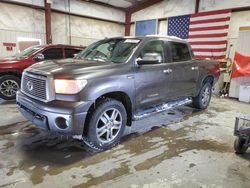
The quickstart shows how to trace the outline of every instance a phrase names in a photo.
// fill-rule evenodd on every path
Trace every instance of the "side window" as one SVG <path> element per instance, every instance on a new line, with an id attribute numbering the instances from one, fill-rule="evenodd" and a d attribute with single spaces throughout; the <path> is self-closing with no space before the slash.
<path id="1" fill-rule="evenodd" d="M 46 60 L 55 59 L 62 59 L 63 57 L 62 48 L 50 48 L 52 49 L 48 49 L 41 53 L 44 55 L 44 59 Z"/>
<path id="2" fill-rule="evenodd" d="M 143 59 L 147 58 L 148 54 L 154 54 L 159 59 L 159 63 L 163 63 L 164 61 L 164 42 L 162 41 L 156 40 L 158 41 L 153 41 L 149 42 L 145 45 L 141 51 L 139 57 L 137 57 Z"/>
<path id="3" fill-rule="evenodd" d="M 75 54 L 77 54 L 82 50 L 76 49 L 65 48 L 65 58 L 73 58 Z"/>
<path id="4" fill-rule="evenodd" d="M 173 60 L 173 62 L 178 62 L 191 60 L 190 52 L 188 47 L 187 44 L 184 43 L 170 42 L 171 51 Z"/>

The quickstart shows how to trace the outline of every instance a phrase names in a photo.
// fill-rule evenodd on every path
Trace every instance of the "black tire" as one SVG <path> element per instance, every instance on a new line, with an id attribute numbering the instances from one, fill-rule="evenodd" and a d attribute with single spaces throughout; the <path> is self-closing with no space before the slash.
<path id="1" fill-rule="evenodd" d="M 4 99 L 5 100 L 11 100 L 16 98 L 16 93 L 20 88 L 20 82 L 21 84 L 20 78 L 17 77 L 12 75 L 7 75 L 0 77 L 0 98 Z"/>
<path id="2" fill-rule="evenodd" d="M 85 131 L 84 132 L 83 137 L 83 141 L 84 141 L 86 145 L 92 149 L 99 150 L 104 150 L 112 147 L 116 145 L 120 140 L 120 139 L 123 135 L 126 126 L 127 120 L 127 115 L 126 110 L 123 104 L 117 100 L 106 98 L 101 101 L 94 110 L 91 114 L 88 124 Z M 99 135 L 97 134 L 99 128 L 100 133 Z M 113 119 L 111 118 L 114 117 Z M 114 136 L 113 138 L 111 137 Z"/>
<path id="3" fill-rule="evenodd" d="M 212 87 L 211 83 L 208 83 L 208 82 L 204 84 L 201 89 L 199 93 L 196 97 L 193 98 L 193 107 L 200 109 L 206 109 L 208 106 L 210 102 L 212 94 Z"/>
<path id="4" fill-rule="evenodd" d="M 246 140 L 244 138 L 238 137 L 237 137 L 234 142 L 234 149 L 237 154 L 243 154 L 247 151 L 248 147 L 248 146 L 245 145 Z"/>

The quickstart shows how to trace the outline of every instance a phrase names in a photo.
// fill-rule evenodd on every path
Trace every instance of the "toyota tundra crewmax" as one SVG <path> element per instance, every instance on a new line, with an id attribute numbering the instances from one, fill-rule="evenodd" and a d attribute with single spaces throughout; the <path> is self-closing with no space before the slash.
<path id="1" fill-rule="evenodd" d="M 28 68 L 23 72 L 20 91 L 17 92 L 17 103 L 19 111 L 36 126 L 40 128 L 57 134 L 72 135 L 81 135 L 84 141 L 96 148 L 101 149 L 108 148 L 118 143 L 123 134 L 125 126 L 131 126 L 132 121 L 142 118 L 149 114 L 169 109 L 170 106 L 174 107 L 181 103 L 183 105 L 191 102 L 195 108 L 204 109 L 208 107 L 211 97 L 211 91 L 220 74 L 219 66 L 218 62 L 210 60 L 198 60 L 193 58 L 193 54 L 191 48 L 185 41 L 175 37 L 161 36 L 148 36 L 144 37 L 122 37 L 105 39 L 94 43 L 78 54 L 75 58 L 63 60 L 43 61 Z"/>

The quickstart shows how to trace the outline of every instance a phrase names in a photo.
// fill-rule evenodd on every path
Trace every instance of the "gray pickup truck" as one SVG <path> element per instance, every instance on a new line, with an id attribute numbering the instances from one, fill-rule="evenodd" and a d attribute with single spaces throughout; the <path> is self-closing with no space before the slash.
<path id="1" fill-rule="evenodd" d="M 75 58 L 62 60 L 46 61 L 35 64 L 24 71 L 21 86 L 21 90 L 17 92 L 17 102 L 18 108 L 23 115 L 38 127 L 54 133 L 70 135 L 81 135 L 84 139 L 84 141 L 96 148 L 103 149 L 108 148 L 118 143 L 123 134 L 126 125 L 130 126 L 132 122 L 153 113 L 168 109 L 179 104 L 184 105 L 191 101 L 194 107 L 201 109 L 205 109 L 209 104 L 211 97 L 211 91 L 220 74 L 218 62 L 214 61 L 193 59 L 193 54 L 191 48 L 185 41 L 175 37 L 153 36 L 145 37 L 124 37 L 105 39 L 94 43 L 78 54 Z"/>

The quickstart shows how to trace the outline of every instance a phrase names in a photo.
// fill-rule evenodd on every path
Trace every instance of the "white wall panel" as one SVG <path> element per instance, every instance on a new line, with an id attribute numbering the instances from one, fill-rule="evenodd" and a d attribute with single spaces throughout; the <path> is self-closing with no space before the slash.
<path id="1" fill-rule="evenodd" d="M 243 7 L 250 6 L 250 0 L 201 0 L 200 2 L 200 6 L 199 10 L 202 11 L 209 11 L 213 10 L 228 9 L 232 8 Z"/>
<path id="2" fill-rule="evenodd" d="M 122 11 L 117 9 L 106 7 L 99 5 L 82 1 L 83 0 L 71 0 L 69 6 L 68 4 L 68 0 L 53 0 L 52 7 L 52 8 L 64 11 L 68 11 L 70 6 L 70 12 L 73 13 L 81 15 L 90 16 L 98 18 L 102 18 L 104 19 L 122 22 L 125 22 L 125 12 Z"/>
<path id="3" fill-rule="evenodd" d="M 17 41 L 18 37 L 29 38 L 41 39 L 42 43 L 44 44 L 45 37 L 44 16 L 45 16 L 43 11 L 37 10 L 16 5 L 12 5 L 3 3 L 0 3 L 1 8 L 0 15 L 0 57 L 5 57 L 11 55 L 13 55 L 17 52 L 18 46 L 14 47 L 12 51 L 7 51 L 5 46 L 3 46 L 3 43 L 17 43 Z"/>
<path id="4" fill-rule="evenodd" d="M 67 15 L 55 13 L 52 13 L 52 25 L 51 23 L 52 29 L 52 43 L 57 44 L 69 44 L 69 16 Z"/>
<path id="5" fill-rule="evenodd" d="M 35 5 L 40 6 L 44 6 L 44 0 L 10 0 L 8 1 L 18 2 L 22 3 Z"/>
<path id="6" fill-rule="evenodd" d="M 106 37 L 110 37 L 123 36 L 124 34 L 124 25 L 113 23 L 101 21 L 90 19 L 82 18 L 74 16 L 71 16 L 71 30 L 72 40 L 72 44 L 76 44 L 77 43 L 73 43 L 77 39 L 81 38 L 83 42 L 81 45 L 87 45 L 97 40 L 98 39 L 102 39 Z"/>
<path id="7" fill-rule="evenodd" d="M 163 2 L 159 3 L 156 4 L 140 11 L 136 12 L 133 14 L 132 15 L 132 21 L 136 21 L 143 20 L 159 18 L 166 17 L 182 15 L 194 13 L 195 5 L 195 0 L 164 0 Z"/>
<path id="8" fill-rule="evenodd" d="M 167 20 L 162 20 L 164 21 L 159 21 L 158 24 L 158 34 L 163 35 L 167 35 L 167 31 L 168 27 L 167 24 L 168 24 Z"/>
<path id="9" fill-rule="evenodd" d="M 3 46 L 3 44 L 4 42 L 9 43 L 17 43 L 17 39 L 18 37 L 27 38 L 41 39 L 42 44 L 46 43 L 45 42 L 45 34 L 43 33 L 38 34 L 40 33 L 28 32 L 20 31 L 2 30 L 0 28 L 0 58 L 4 57 L 11 56 L 17 53 L 18 49 L 18 46 L 14 47 L 13 50 L 14 51 L 7 51 L 5 46 Z"/>
<path id="10" fill-rule="evenodd" d="M 239 34 L 239 28 L 243 26 L 250 26 L 250 11 L 243 11 L 239 12 L 233 12 L 231 16 L 229 32 L 229 37 L 232 38 L 238 38 Z"/>
<path id="11" fill-rule="evenodd" d="M 45 14 L 44 16 L 44 11 L 36 10 L 30 8 L 22 7 L 17 5 L 13 5 L 2 3 L 0 3 L 1 8 L 0 15 L 0 29 L 16 30 L 20 31 L 31 32 L 45 33 L 44 20 Z"/>

